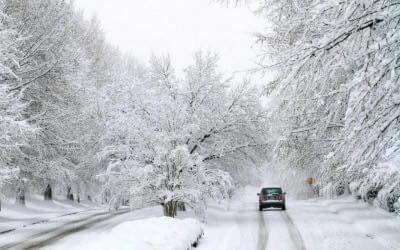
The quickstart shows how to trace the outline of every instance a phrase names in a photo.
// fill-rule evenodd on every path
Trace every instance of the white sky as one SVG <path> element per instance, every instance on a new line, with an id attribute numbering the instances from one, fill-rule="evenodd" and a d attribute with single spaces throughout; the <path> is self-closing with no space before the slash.
<path id="1" fill-rule="evenodd" d="M 252 33 L 263 30 L 263 20 L 254 16 L 246 6 L 230 7 L 205 0 L 75 0 L 76 7 L 83 10 L 88 18 L 94 14 L 99 18 L 108 41 L 117 46 L 124 52 L 128 52 L 146 63 L 152 53 L 157 54 L 169 53 L 176 69 L 180 70 L 190 63 L 194 52 L 200 49 L 210 50 L 220 54 L 220 68 L 225 73 L 245 70 L 255 67 L 253 63 L 257 50 L 252 48 L 254 44 L 254 37 Z"/>

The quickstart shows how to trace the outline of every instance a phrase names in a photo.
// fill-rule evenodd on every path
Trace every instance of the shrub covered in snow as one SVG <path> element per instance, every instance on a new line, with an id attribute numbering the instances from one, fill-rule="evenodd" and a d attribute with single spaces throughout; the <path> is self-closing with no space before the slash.
<path id="1" fill-rule="evenodd" d="M 387 160 L 376 165 L 373 170 L 365 170 L 363 175 L 350 182 L 349 189 L 352 195 L 358 198 L 391 212 L 396 212 L 396 202 L 398 202 L 400 195 L 400 172 L 398 167 L 400 163 L 399 156 L 397 156 Z"/>
<path id="2" fill-rule="evenodd" d="M 400 197 L 394 205 L 395 211 L 399 216 L 400 214 Z"/>
<path id="3" fill-rule="evenodd" d="M 321 193 L 326 197 L 331 198 L 342 195 L 346 194 L 347 190 L 347 187 L 345 183 L 343 182 L 332 182 L 327 184 L 322 188 Z"/>

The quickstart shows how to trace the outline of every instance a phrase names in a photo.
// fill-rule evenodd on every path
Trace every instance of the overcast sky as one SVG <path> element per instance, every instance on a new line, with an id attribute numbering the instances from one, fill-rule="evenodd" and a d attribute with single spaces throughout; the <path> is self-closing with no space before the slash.
<path id="1" fill-rule="evenodd" d="M 76 8 L 84 10 L 86 18 L 95 14 L 100 21 L 108 41 L 117 46 L 123 51 L 129 53 L 146 62 L 152 53 L 156 54 L 169 53 L 177 69 L 180 70 L 191 62 L 192 56 L 195 51 L 202 49 L 214 51 L 220 54 L 220 65 L 223 72 L 228 73 L 245 70 L 254 67 L 253 63 L 257 50 L 252 48 L 254 43 L 252 32 L 261 31 L 263 26 L 262 20 L 254 16 L 246 6 L 230 7 L 210 2 L 210 0 L 75 0 Z"/>

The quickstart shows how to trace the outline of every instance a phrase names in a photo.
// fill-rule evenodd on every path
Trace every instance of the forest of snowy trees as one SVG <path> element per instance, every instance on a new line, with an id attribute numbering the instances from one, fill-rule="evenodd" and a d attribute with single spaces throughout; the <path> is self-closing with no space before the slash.
<path id="1" fill-rule="evenodd" d="M 276 157 L 283 161 L 288 161 L 291 168 L 299 169 L 318 179 L 323 187 L 325 195 L 338 195 L 349 191 L 354 195 L 367 201 L 373 201 L 378 205 L 390 211 L 394 211 L 400 195 L 400 28 L 400 0 L 366 0 L 330 1 L 310 0 L 306 1 L 288 0 L 248 1 L 254 4 L 258 13 L 266 18 L 266 31 L 259 34 L 258 39 L 262 49 L 260 56 L 260 68 L 277 72 L 277 79 L 266 86 L 265 92 L 270 98 L 271 107 L 270 125 L 274 127 L 280 136 L 275 145 Z"/>
<path id="2" fill-rule="evenodd" d="M 206 198 L 221 198 L 228 197 L 239 180 L 231 178 L 244 173 L 244 166 L 255 165 L 264 157 L 266 141 L 266 113 L 260 103 L 260 92 L 246 81 L 236 82 L 219 74 L 217 68 L 218 56 L 208 52 L 199 52 L 194 55 L 193 64 L 188 66 L 181 77 L 177 77 L 168 56 L 151 58 L 148 65 L 142 64 L 107 44 L 96 19 L 87 22 L 68 0 L 2 0 L 0 5 L 1 15 L 0 37 L 1 51 L 0 158 L 1 172 L 0 181 L 2 198 L 16 196 L 16 202 L 24 205 L 26 193 L 46 193 L 48 199 L 54 193 L 76 201 L 89 198 L 115 206 L 128 199 L 141 199 L 145 201 L 163 205 L 167 215 L 175 215 L 178 204 L 184 204 L 202 213 Z"/>
<path id="3" fill-rule="evenodd" d="M 72 200 L 91 199 L 114 206 L 131 199 L 162 205 L 166 215 L 173 216 L 181 203 L 202 214 L 207 198 L 228 198 L 236 187 L 249 181 L 255 168 L 265 161 L 288 162 L 290 167 L 285 171 L 297 170 L 317 178 L 326 195 L 339 195 L 348 191 L 364 200 L 375 200 L 377 205 L 394 212 L 400 193 L 400 0 L 303 1 L 289 0 L 248 1 L 258 15 L 265 17 L 266 29 L 257 36 L 260 46 L 259 71 L 272 72 L 278 76 L 260 91 L 247 80 L 237 80 L 221 75 L 218 70 L 218 55 L 208 52 L 197 52 L 182 74 L 177 74 L 168 56 L 153 56 L 147 65 L 130 56 L 124 55 L 107 43 L 97 20 L 86 21 L 68 0 L 0 0 L 0 200 L 12 197 L 23 206 L 26 194 L 33 193 L 62 195 Z M 267 108 L 261 102 L 261 96 L 269 100 Z"/>

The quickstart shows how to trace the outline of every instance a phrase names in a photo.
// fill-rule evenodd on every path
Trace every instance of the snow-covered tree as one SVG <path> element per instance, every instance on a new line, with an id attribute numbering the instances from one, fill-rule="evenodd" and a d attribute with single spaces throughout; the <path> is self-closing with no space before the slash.
<path id="1" fill-rule="evenodd" d="M 341 193 L 350 182 L 353 191 L 363 196 L 376 193 L 381 189 L 390 194 L 391 200 L 396 200 L 400 195 L 395 187 L 398 183 L 399 173 L 398 169 L 393 172 L 385 162 L 393 162 L 399 153 L 397 141 L 399 140 L 399 107 L 398 103 L 399 83 L 399 16 L 400 7 L 398 1 L 374 0 L 326 1 L 265 0 L 252 2 L 259 6 L 257 10 L 267 19 L 267 30 L 258 36 L 262 50 L 260 63 L 263 70 L 273 69 L 279 73 L 277 79 L 266 87 L 267 92 L 277 101 L 277 109 L 271 114 L 275 121 L 274 125 L 280 128 L 281 137 L 277 143 L 277 154 L 289 159 L 293 166 L 302 168 L 306 171 L 319 173 L 323 183 Z"/>
<path id="2" fill-rule="evenodd" d="M 5 6 L 3 1 L 0 1 L 0 92 L 0 191 L 0 199 L 4 198 L 5 193 L 1 192 L 6 188 L 4 186 L 11 183 L 17 178 L 20 168 L 18 159 L 26 157 L 26 153 L 23 149 L 29 146 L 29 140 L 36 134 L 36 128 L 27 122 L 23 115 L 23 110 L 26 107 L 22 100 L 22 96 L 18 93 L 10 92 L 11 83 L 19 82 L 19 78 L 13 71 L 19 67 L 19 59 L 21 54 L 17 47 L 17 42 L 21 35 L 17 32 L 14 20 L 4 13 Z M 1 210 L 1 202 L 0 205 Z"/>
<path id="3" fill-rule="evenodd" d="M 267 133 L 266 114 L 259 101 L 260 93 L 246 81 L 241 82 L 231 79 L 225 79 L 217 70 L 217 56 L 211 53 L 196 53 L 194 64 L 186 68 L 181 78 L 176 75 L 168 57 L 152 58 L 148 67 L 142 65 L 130 56 L 123 55 L 116 49 L 107 44 L 97 20 L 85 21 L 82 14 L 75 11 L 72 1 L 54 0 L 0 0 L 1 5 L 0 48 L 0 98 L 0 146 L 1 182 L 11 186 L 12 192 L 23 205 L 26 192 L 40 192 L 48 199 L 61 194 L 68 199 L 76 199 L 90 196 L 94 199 L 102 199 L 116 207 L 125 200 L 138 198 L 163 205 L 165 213 L 170 216 L 175 216 L 177 207 L 190 206 L 200 213 L 204 210 L 206 198 L 220 199 L 228 197 L 235 182 L 243 182 L 241 175 L 247 167 L 258 165 L 265 156 Z"/>
<path id="4" fill-rule="evenodd" d="M 193 208 L 200 213 L 204 210 L 206 198 L 226 198 L 233 184 L 228 167 L 222 170 L 223 163 L 232 164 L 235 156 L 241 153 L 249 159 L 256 156 L 265 146 L 265 114 L 259 103 L 256 90 L 244 85 L 230 89 L 216 70 L 217 57 L 210 53 L 199 53 L 195 54 L 195 64 L 185 69 L 186 76 L 183 80 L 176 77 L 168 57 L 160 58 L 153 58 L 145 79 L 138 79 L 117 92 L 118 100 L 126 100 L 115 107 L 120 111 L 120 115 L 115 117 L 115 122 L 111 128 L 114 135 L 113 146 L 107 145 L 101 159 L 108 156 L 109 162 L 107 170 L 99 176 L 116 187 L 115 181 L 120 183 L 117 189 L 121 190 L 119 186 L 125 186 L 125 192 L 135 195 L 146 193 L 150 200 L 162 205 L 167 216 L 175 216 L 178 204 L 183 203 Z M 111 114 L 118 114 L 114 110 Z"/>
<path id="5" fill-rule="evenodd" d="M 107 63 L 113 56 L 114 50 L 105 44 L 103 35 L 96 21 L 88 22 L 84 20 L 82 14 L 75 11 L 70 1 L 46 0 L 31 1 L 21 0 L 12 1 L 3 0 L 4 14 L 3 21 L 6 25 L 13 21 L 15 29 L 6 31 L 9 36 L 16 34 L 24 38 L 15 37 L 7 40 L 13 43 L 8 45 L 8 55 L 15 55 L 7 60 L 7 64 L 1 63 L 8 68 L 6 81 L 10 95 L 24 100 L 24 106 L 20 111 L 24 120 L 38 128 L 39 133 L 29 141 L 29 146 L 24 148 L 27 157 L 21 157 L 18 164 L 20 168 L 19 179 L 28 179 L 27 185 L 42 193 L 49 184 L 58 186 L 55 190 L 66 193 L 71 187 L 74 193 L 83 192 L 90 185 L 99 145 L 98 140 L 102 131 L 102 120 L 99 116 L 98 103 L 98 87 L 108 80 L 105 75 L 110 71 L 103 70 L 107 67 Z M 23 187 L 26 183 L 20 183 Z"/>

